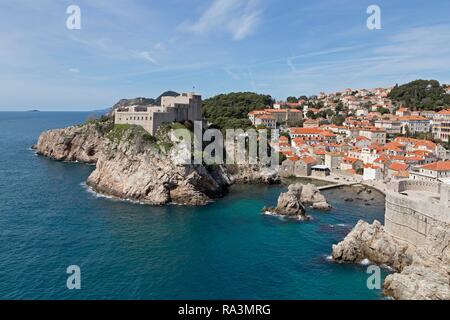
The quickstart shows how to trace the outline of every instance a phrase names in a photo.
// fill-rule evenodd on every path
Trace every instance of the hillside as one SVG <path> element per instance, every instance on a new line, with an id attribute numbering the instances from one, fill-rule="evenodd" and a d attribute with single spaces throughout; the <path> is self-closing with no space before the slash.
<path id="1" fill-rule="evenodd" d="M 141 97 L 130 99 L 122 99 L 119 101 L 113 106 L 111 108 L 107 114 L 108 116 L 112 116 L 112 112 L 116 109 L 120 107 L 125 107 L 135 105 L 160 105 L 162 96 L 177 96 L 180 94 L 174 91 L 165 91 L 155 99 L 153 98 L 149 98 Z"/>
<path id="2" fill-rule="evenodd" d="M 248 118 L 248 113 L 253 110 L 257 110 L 262 109 L 273 104 L 273 98 L 269 95 L 265 95 L 249 92 L 237 92 L 235 93 L 221 94 L 210 98 L 203 101 L 203 115 L 209 122 L 222 129 L 231 128 L 246 128 L 252 126 Z"/>
<path id="3" fill-rule="evenodd" d="M 446 93 L 446 86 L 442 85 L 437 80 L 416 80 L 400 86 L 396 85 L 390 93 L 388 97 L 395 102 L 399 104 L 403 104 L 413 109 L 420 110 L 439 110 L 446 106 L 450 106 L 450 95 Z"/>

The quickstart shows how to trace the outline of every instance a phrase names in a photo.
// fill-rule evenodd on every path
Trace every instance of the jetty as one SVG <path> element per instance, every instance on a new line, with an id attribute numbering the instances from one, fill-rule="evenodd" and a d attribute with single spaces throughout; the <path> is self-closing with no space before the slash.
<path id="1" fill-rule="evenodd" d="M 351 186 L 358 185 L 361 183 L 353 182 L 349 182 L 345 183 L 336 183 L 323 186 L 318 187 L 318 191 L 319 189 L 320 191 L 330 189 L 337 188 L 345 186 Z"/>

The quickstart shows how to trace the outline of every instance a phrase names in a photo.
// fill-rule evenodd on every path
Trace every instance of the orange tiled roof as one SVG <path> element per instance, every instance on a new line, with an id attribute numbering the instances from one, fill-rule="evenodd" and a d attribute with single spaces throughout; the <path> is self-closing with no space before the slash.
<path id="1" fill-rule="evenodd" d="M 424 165 L 420 167 L 420 168 L 428 170 L 437 171 L 450 171 L 450 161 L 439 161 L 437 162 L 436 162 Z"/>
<path id="2" fill-rule="evenodd" d="M 319 149 L 315 151 L 314 154 L 319 155 L 325 155 L 326 151 L 322 149 Z"/>
<path id="3" fill-rule="evenodd" d="M 394 162 L 389 167 L 390 170 L 397 171 L 406 171 L 408 168 L 409 167 L 408 164 L 404 163 Z"/>
<path id="4" fill-rule="evenodd" d="M 301 160 L 308 164 L 315 163 L 318 161 L 314 158 L 310 156 L 306 156 L 302 158 L 301 159 Z"/>
<path id="5" fill-rule="evenodd" d="M 380 167 L 373 164 L 365 164 L 364 167 L 365 168 L 377 169 L 381 169 Z"/>
<path id="6" fill-rule="evenodd" d="M 430 121 L 426 118 L 421 116 L 405 116 L 403 117 L 399 117 L 400 120 L 407 121 L 421 121 L 425 120 Z"/>
<path id="7" fill-rule="evenodd" d="M 352 164 L 359 160 L 359 159 L 351 157 L 346 157 L 341 160 L 346 163 L 350 163 Z"/>
<path id="8" fill-rule="evenodd" d="M 447 110 L 442 110 L 438 112 L 438 114 L 443 115 L 450 115 L 450 109 L 445 109 Z"/>

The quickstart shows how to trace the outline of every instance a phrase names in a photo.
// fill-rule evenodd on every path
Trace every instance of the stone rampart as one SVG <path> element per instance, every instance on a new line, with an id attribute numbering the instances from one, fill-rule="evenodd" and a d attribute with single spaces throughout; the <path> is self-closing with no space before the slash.
<path id="1" fill-rule="evenodd" d="M 428 235 L 432 234 L 435 228 L 441 227 L 450 228 L 449 187 L 443 184 L 437 182 L 408 180 L 395 181 L 390 185 L 386 194 L 385 229 L 389 234 L 395 237 L 408 242 L 416 247 L 424 243 Z"/>

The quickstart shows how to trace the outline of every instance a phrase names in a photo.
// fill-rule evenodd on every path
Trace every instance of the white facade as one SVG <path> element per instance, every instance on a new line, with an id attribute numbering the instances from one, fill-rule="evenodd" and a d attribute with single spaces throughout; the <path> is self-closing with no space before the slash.
<path id="1" fill-rule="evenodd" d="M 382 180 L 383 178 L 383 176 L 381 168 L 376 166 L 366 166 L 365 168 L 364 166 L 363 176 L 363 180 Z"/>

